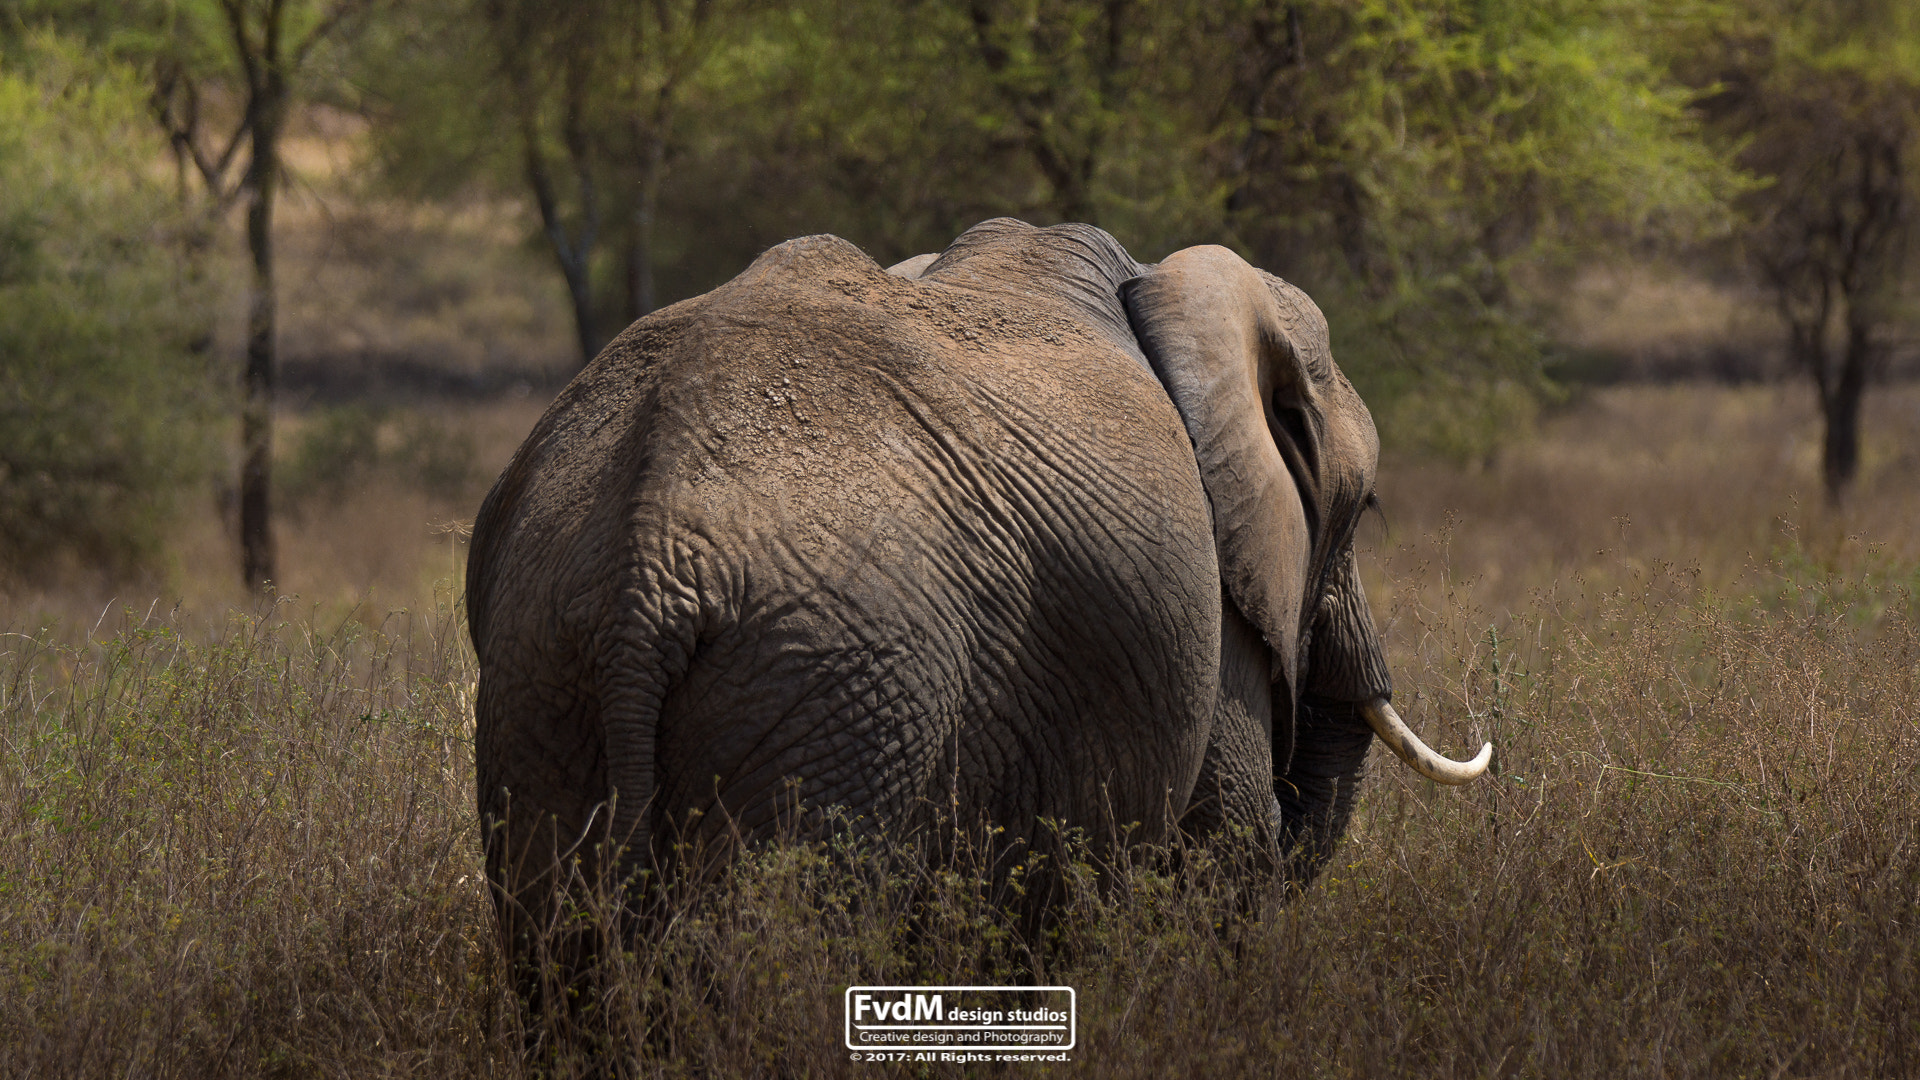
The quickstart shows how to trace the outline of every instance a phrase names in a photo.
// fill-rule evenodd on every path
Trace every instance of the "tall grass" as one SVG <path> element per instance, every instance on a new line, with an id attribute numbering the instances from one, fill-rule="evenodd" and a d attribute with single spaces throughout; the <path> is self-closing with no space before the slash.
<path id="1" fill-rule="evenodd" d="M 783 844 L 756 849 L 718 879 L 674 893 L 663 930 L 606 963 L 597 1014 L 554 1010 L 529 1029 L 512 996 L 480 870 L 469 755 L 471 664 L 449 610 L 329 628 L 286 607 L 212 628 L 134 615 L 78 647 L 9 635 L 0 656 L 0 1067 L 8 1075 L 262 1076 L 581 1075 L 598 1064 L 623 1075 L 824 1076 L 871 1071 L 840 1046 L 842 987 L 855 983 L 975 983 L 1019 976 L 1078 988 L 1078 1067 L 1105 1075 L 1898 1076 L 1920 1072 L 1920 728 L 1920 646 L 1909 568 L 1867 564 L 1841 572 L 1792 546 L 1725 586 L 1693 568 L 1620 562 L 1569 578 L 1498 617 L 1476 608 L 1470 586 L 1400 578 L 1386 599 L 1405 709 L 1442 746 L 1494 738 L 1498 775 L 1463 789 L 1441 791 L 1377 754 L 1360 816 L 1324 878 L 1304 894 L 1245 903 L 1234 871 L 1191 851 L 1182 870 L 1070 866 L 1060 921 L 1037 939 L 981 893 L 970 871 L 917 869 L 860 846 Z M 984 1067 L 920 1063 L 915 1075 L 986 1073 Z"/>
<path id="2" fill-rule="evenodd" d="M 163 619 L 134 619 L 80 649 L 9 636 L 0 672 L 0 1068 L 10 1075 L 363 1075 L 390 1071 L 469 1072 L 487 1067 L 493 958 L 472 850 L 469 668 L 459 660 L 450 618 L 396 619 L 371 631 L 352 623 L 332 631 L 275 614 L 235 618 L 210 633 Z"/>

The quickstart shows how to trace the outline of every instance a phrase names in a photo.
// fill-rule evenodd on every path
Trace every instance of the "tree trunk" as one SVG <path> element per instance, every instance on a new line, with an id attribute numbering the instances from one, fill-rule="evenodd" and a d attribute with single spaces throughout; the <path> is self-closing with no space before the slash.
<path id="1" fill-rule="evenodd" d="M 579 233 L 570 237 L 550 162 L 542 148 L 537 121 L 530 111 L 523 112 L 520 119 L 524 171 L 535 196 L 544 231 L 567 286 L 573 310 L 577 342 L 583 366 L 592 360 L 602 345 L 593 306 L 591 271 L 592 252 L 597 239 L 597 196 L 583 148 L 575 137 L 570 139 L 582 207 Z"/>
<path id="2" fill-rule="evenodd" d="M 664 163 L 664 140 L 658 133 L 636 132 L 641 143 L 639 193 L 630 221 L 626 280 L 630 320 L 636 320 L 650 313 L 657 306 L 654 270 L 653 245 L 658 198 Z"/>
<path id="3" fill-rule="evenodd" d="M 1825 424 L 1823 452 L 1823 475 L 1829 504 L 1839 506 L 1858 471 L 1860 410 L 1872 358 L 1872 343 L 1867 328 L 1856 324 L 1849 327 L 1848 339 L 1838 376 L 1822 393 L 1822 406 Z"/>
<path id="4" fill-rule="evenodd" d="M 271 225 L 275 184 L 277 180 L 277 146 L 284 104 L 279 94 L 268 91 L 256 102 L 250 135 L 251 157 L 245 182 L 248 190 L 247 233 L 252 272 L 247 338 L 242 433 L 243 462 L 240 483 L 240 532 L 244 584 L 250 589 L 264 593 L 276 576 L 275 554 L 270 515 L 271 462 L 276 332 L 276 315 Z"/>
<path id="5" fill-rule="evenodd" d="M 571 254 L 556 248 L 556 257 L 560 263 L 570 296 L 576 329 L 576 338 L 582 365 L 591 361 L 598 352 L 601 344 L 597 322 L 593 309 L 591 281 L 586 250 Z"/>
<path id="6" fill-rule="evenodd" d="M 589 261 L 594 238 L 590 228 L 584 226 L 577 241 L 570 239 L 563 219 L 549 165 L 537 142 L 538 137 L 529 121 L 524 125 L 525 171 L 534 193 L 545 233 L 567 286 L 573 309 L 577 343 L 583 364 L 591 360 L 599 348 L 598 331 L 593 311 Z"/>

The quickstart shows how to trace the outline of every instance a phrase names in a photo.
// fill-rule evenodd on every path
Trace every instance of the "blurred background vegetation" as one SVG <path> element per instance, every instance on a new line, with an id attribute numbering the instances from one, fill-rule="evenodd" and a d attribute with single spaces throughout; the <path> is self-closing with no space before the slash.
<path id="1" fill-rule="evenodd" d="M 134 69 L 95 60 L 69 41 L 38 32 L 15 41 L 0 75 L 0 565 L 40 567 L 79 563 L 122 574 L 157 556 L 164 522 L 186 489 L 209 467 L 211 424 L 218 415 L 207 343 L 210 292 L 204 276 L 194 273 L 185 212 L 148 166 L 161 158 L 165 145 L 145 113 L 145 89 Z"/>
<path id="2" fill-rule="evenodd" d="M 1913 371 L 1919 314 L 1909 280 L 1920 97 L 1920 15 L 1902 0 L 913 0 L 577 0 L 0 0 L 0 574 L 13 589 L 53 574 L 162 582 L 237 555 L 248 586 L 299 577 L 277 562 L 272 522 L 378 489 L 414 516 L 458 522 L 541 401 L 631 319 L 725 281 L 767 246 L 793 235 L 834 231 L 885 263 L 941 247 L 984 217 L 1099 223 L 1146 261 L 1193 243 L 1222 243 L 1306 288 L 1330 315 L 1338 358 L 1372 405 L 1390 449 L 1483 468 L 1575 387 L 1629 376 L 1797 379 L 1814 391 L 1823 425 L 1821 484 L 1837 504 L 1859 471 L 1861 407 L 1870 387 Z M 200 506 L 222 540 L 179 541 L 179 511 Z"/>

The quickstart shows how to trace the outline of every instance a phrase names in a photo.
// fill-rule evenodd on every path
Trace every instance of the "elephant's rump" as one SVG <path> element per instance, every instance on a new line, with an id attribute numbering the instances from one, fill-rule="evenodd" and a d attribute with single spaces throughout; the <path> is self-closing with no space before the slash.
<path id="1" fill-rule="evenodd" d="M 765 834 L 792 808 L 806 829 L 827 827 L 819 812 L 838 806 L 871 831 L 907 829 L 943 809 L 1025 830 L 1041 814 L 1090 828 L 1141 821 L 1156 836 L 1190 791 L 1207 739 L 1219 646 L 1219 580 L 1206 506 L 1188 438 L 1166 395 L 1141 365 L 1062 306 L 888 276 L 858 252 L 827 247 L 636 324 L 559 398 L 482 512 L 505 522 L 486 553 L 488 625 L 474 632 L 489 679 L 549 683 L 559 670 L 604 689 L 620 679 L 599 651 L 613 627 L 638 621 L 646 635 L 689 642 L 658 710 L 651 819 L 655 850 L 687 832 Z M 481 726 L 599 728 L 588 706 L 560 718 L 480 715 Z M 517 776 L 512 752 L 481 772 L 500 787 L 551 785 L 540 775 Z M 685 605 L 657 603 L 649 588 L 685 598 Z M 636 591 L 610 588 L 622 576 L 648 584 Z M 538 650 L 514 644 L 544 634 L 552 643 Z"/>

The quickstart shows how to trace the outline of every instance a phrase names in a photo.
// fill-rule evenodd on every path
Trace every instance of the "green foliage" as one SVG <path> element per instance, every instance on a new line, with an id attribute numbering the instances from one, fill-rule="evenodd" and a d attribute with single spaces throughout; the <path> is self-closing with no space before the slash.
<path id="1" fill-rule="evenodd" d="M 78 47 L 50 35 L 34 35 L 0 65 L 0 572 L 21 576 L 74 560 L 123 574 L 151 561 L 179 494 L 206 475 L 215 394 L 205 366 L 206 297 L 184 270 L 177 240 L 184 216 L 156 172 L 165 150 L 144 113 L 144 89 L 129 71 L 97 63 Z"/>
<path id="2" fill-rule="evenodd" d="M 1336 354 L 1368 399 L 1408 414 L 1384 432 L 1390 440 L 1460 456 L 1480 453 L 1529 411 L 1515 401 L 1543 390 L 1544 326 L 1563 272 L 1602 252 L 1637 242 L 1688 238 L 1719 227 L 1740 180 L 1725 158 L 1700 139 L 1689 90 L 1672 79 L 1655 49 L 1671 15 L 1641 1 L 1452 5 L 1410 0 L 1365 3 L 1302 3 L 1286 6 L 1292 22 L 1251 38 L 1241 49 L 1260 76 L 1242 78 L 1244 141 L 1230 224 L 1258 260 L 1309 288 L 1336 323 Z"/>
<path id="3" fill-rule="evenodd" d="M 919 4 L 676 0 L 664 3 L 423 0 L 378 9 L 356 23 L 353 85 L 371 115 L 382 174 L 406 193 L 437 198 L 471 184 L 528 198 L 538 217 L 530 242 L 549 251 L 570 288 L 581 353 L 590 353 L 630 318 L 728 279 L 770 243 L 801 233 L 836 231 L 886 262 L 940 247 L 971 224 L 996 214 L 1100 223 L 1147 260 L 1192 243 L 1222 242 L 1310 290 L 1334 322 L 1336 355 L 1381 416 L 1388 442 L 1476 459 L 1521 429 L 1553 389 L 1541 372 L 1557 293 L 1583 262 L 1719 232 L 1745 184 L 1727 145 L 1704 138 L 1694 106 L 1703 82 L 1673 75 L 1739 26 L 1738 5 L 1637 0 L 1451 3 L 1434 0 L 1233 0 L 1225 4 L 1076 0 L 925 0 Z M 179 71 L 213 80 L 221 43 L 161 18 L 171 6 L 76 18 L 123 52 L 147 57 L 170 124 L 199 115 Z"/>
<path id="4" fill-rule="evenodd" d="M 618 327 L 658 306 L 659 218 L 664 186 L 736 96 L 721 75 L 724 54 L 743 46 L 757 6 L 747 0 L 669 0 L 653 3 L 606 0 L 557 5 L 529 0 L 434 0 L 403 11 L 369 40 L 368 83 L 375 99 L 390 102 L 381 155 L 387 174 L 409 187 L 432 190 L 475 179 L 531 196 L 543 242 L 567 282 L 582 358 L 595 353 Z"/>
<path id="5" fill-rule="evenodd" d="M 1700 138 L 1691 91 L 1668 72 L 1665 35 L 1718 9 L 1630 0 L 1450 4 L 1432 0 L 1237 0 L 1225 4 L 1010 0 L 715 5 L 697 26 L 683 6 L 485 4 L 447 0 L 410 13 L 416 33 L 381 53 L 379 95 L 392 103 L 379 134 L 392 175 L 440 189 L 464 179 L 525 192 L 536 162 L 548 162 L 546 240 L 580 278 L 605 331 L 644 309 L 629 296 L 643 255 L 664 302 L 713 287 L 770 243 L 798 233 L 836 231 L 886 261 L 941 247 L 962 229 L 995 214 L 1102 224 L 1144 259 L 1195 243 L 1223 242 L 1309 289 L 1336 320 L 1336 352 L 1376 406 L 1406 414 L 1387 437 L 1464 457 L 1485 452 L 1543 390 L 1544 327 L 1563 273 L 1600 248 L 1691 238 L 1721 228 L 1741 181 L 1724 154 Z M 631 221 L 647 220 L 653 239 L 636 247 Z M 647 173 L 646 145 L 661 148 L 660 171 Z"/>
<path id="6" fill-rule="evenodd" d="M 311 419 L 305 428 L 294 434 L 292 454 L 281 470 L 281 488 L 295 501 L 322 495 L 336 501 L 361 484 L 378 465 L 381 458 L 380 433 L 381 415 L 372 408 L 350 406 L 326 410 Z"/>

